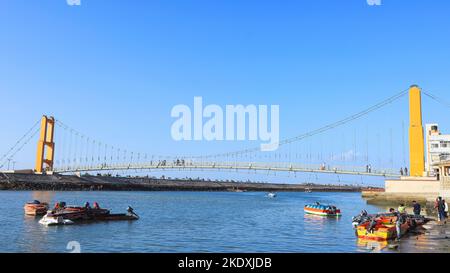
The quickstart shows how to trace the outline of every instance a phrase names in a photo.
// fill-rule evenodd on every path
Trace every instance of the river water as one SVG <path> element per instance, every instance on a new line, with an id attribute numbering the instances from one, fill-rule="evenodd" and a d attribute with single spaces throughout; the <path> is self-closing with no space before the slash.
<path id="1" fill-rule="evenodd" d="M 142 252 L 146 253 L 159 252 L 169 253 L 188 252 L 306 252 L 329 252 L 336 253 L 390 251 L 387 245 L 357 240 L 351 225 L 351 218 L 364 208 L 370 213 L 378 212 L 385 209 L 369 205 L 361 198 L 359 193 L 279 193 L 277 198 L 272 199 L 265 197 L 265 193 L 257 192 L 236 193 L 232 192 L 50 192 L 0 191 L 0 198 L 3 202 L 3 208 L 0 213 L 0 221 L 2 229 L 0 233 L 0 252 L 69 252 L 71 243 L 79 244 L 81 252 Z M 24 216 L 23 204 L 34 199 L 50 202 L 63 201 L 71 205 L 81 205 L 86 201 L 99 202 L 100 206 L 112 209 L 112 213 L 123 213 L 129 204 L 142 219 L 131 222 L 102 222 L 68 226 L 46 227 L 38 223 L 39 218 Z M 340 219 L 318 217 L 304 214 L 303 205 L 318 201 L 325 204 L 336 204 L 342 211 L 344 215 Z M 403 251 L 413 250 L 414 245 Z"/>

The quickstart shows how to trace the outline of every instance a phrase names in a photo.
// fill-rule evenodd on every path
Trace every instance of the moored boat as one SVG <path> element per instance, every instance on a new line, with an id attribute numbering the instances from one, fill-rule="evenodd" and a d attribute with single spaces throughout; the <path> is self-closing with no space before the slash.
<path id="1" fill-rule="evenodd" d="M 394 239 L 397 237 L 396 224 L 392 223 L 393 224 L 384 223 L 380 220 L 377 221 L 372 228 L 370 220 L 357 226 L 357 234 L 358 238 L 362 239 L 380 241 L 385 241 Z M 409 223 L 406 222 L 401 225 L 401 237 L 408 231 L 410 227 Z"/>
<path id="2" fill-rule="evenodd" d="M 133 208 L 129 207 L 127 209 L 127 213 L 121 214 L 111 214 L 109 209 L 83 207 L 65 206 L 47 212 L 47 214 L 41 219 L 40 223 L 46 225 L 54 225 L 71 224 L 75 222 L 86 221 L 111 221 L 138 220 L 139 216 L 134 212 Z"/>
<path id="3" fill-rule="evenodd" d="M 35 201 L 27 202 L 24 206 L 24 210 L 26 215 L 36 216 L 39 215 L 45 215 L 49 207 L 47 203 L 41 203 L 41 202 L 37 200 L 33 200 Z"/>
<path id="4" fill-rule="evenodd" d="M 310 214 L 322 216 L 339 217 L 341 216 L 341 210 L 339 209 L 335 206 L 331 205 L 313 204 L 308 204 L 310 205 L 305 205 L 304 209 L 305 213 Z"/>
<path id="5" fill-rule="evenodd" d="M 371 240 L 382 241 L 391 240 L 402 236 L 408 232 L 408 231 L 424 224 L 429 220 L 422 216 L 409 215 L 405 214 L 401 215 L 403 218 L 400 228 L 401 233 L 400 236 L 397 236 L 396 222 L 397 218 L 397 214 L 389 213 L 382 213 L 368 218 L 368 219 L 357 226 L 356 230 L 358 238 L 362 239 Z"/>

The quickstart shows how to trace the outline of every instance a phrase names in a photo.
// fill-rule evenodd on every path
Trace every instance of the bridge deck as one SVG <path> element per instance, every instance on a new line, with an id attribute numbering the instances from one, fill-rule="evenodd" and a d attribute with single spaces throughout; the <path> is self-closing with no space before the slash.
<path id="1" fill-rule="evenodd" d="M 364 167 L 327 167 L 311 165 L 308 166 L 285 163 L 262 163 L 240 162 L 229 162 L 225 163 L 221 162 L 198 162 L 175 163 L 160 162 L 162 161 L 139 164 L 116 165 L 114 164 L 104 164 L 92 166 L 87 166 L 65 167 L 55 168 L 54 173 L 61 173 L 87 172 L 98 171 L 131 170 L 153 170 L 158 169 L 163 170 L 167 169 L 183 171 L 202 170 L 249 170 L 260 171 L 312 173 L 334 174 L 387 177 L 400 177 L 400 174 L 394 172 L 389 170 L 373 170 L 369 171 Z"/>

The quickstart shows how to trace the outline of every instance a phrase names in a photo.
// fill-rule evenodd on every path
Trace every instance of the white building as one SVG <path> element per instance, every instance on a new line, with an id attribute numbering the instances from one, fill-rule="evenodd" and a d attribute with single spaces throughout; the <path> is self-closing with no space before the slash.
<path id="1" fill-rule="evenodd" d="M 427 151 L 426 156 L 426 170 L 428 175 L 433 176 L 437 174 L 439 169 L 436 164 L 438 164 L 441 162 L 450 160 L 450 135 L 444 135 L 440 133 L 438 124 L 426 124 L 426 147 Z"/>

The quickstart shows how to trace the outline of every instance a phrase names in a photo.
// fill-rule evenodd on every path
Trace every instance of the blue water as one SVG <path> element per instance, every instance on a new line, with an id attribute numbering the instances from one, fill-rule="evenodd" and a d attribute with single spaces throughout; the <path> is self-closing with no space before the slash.
<path id="1" fill-rule="evenodd" d="M 364 208 L 371 212 L 377 212 L 381 209 L 368 204 L 360 197 L 360 193 L 279 193 L 276 199 L 265 198 L 265 193 L 255 192 L 234 193 L 222 192 L 30 192 L 0 191 L 0 197 L 3 207 L 0 213 L 0 221 L 2 229 L 0 233 L 0 252 L 69 252 L 66 245 L 72 241 L 80 242 L 81 252 L 162 252 L 166 253 L 181 252 L 362 252 L 369 251 L 364 243 L 358 242 L 351 225 L 351 218 Z M 82 205 L 86 200 L 92 203 L 95 201 L 117 213 L 125 212 L 126 206 L 131 205 L 142 218 L 136 222 L 108 222 L 52 227 L 45 227 L 38 223 L 39 218 L 25 216 L 23 210 L 24 203 L 32 198 L 50 202 L 65 201 L 69 204 Z M 343 215 L 340 219 L 318 217 L 304 214 L 303 205 L 316 202 L 334 204 L 342 209 Z"/>

